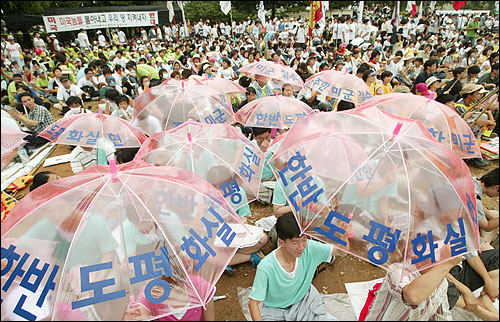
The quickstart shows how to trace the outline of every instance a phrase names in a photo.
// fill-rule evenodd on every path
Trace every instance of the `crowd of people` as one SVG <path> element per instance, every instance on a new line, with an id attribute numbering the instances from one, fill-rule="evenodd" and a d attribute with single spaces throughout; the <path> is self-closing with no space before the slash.
<path id="1" fill-rule="evenodd" d="M 275 18 L 264 23 L 249 18 L 232 24 L 201 19 L 186 26 L 174 24 L 158 25 L 129 34 L 116 27 L 107 35 L 98 29 L 92 37 L 82 28 L 73 41 L 61 43 L 56 34 L 33 33 L 33 47 L 23 49 L 12 35 L 2 35 L 1 48 L 2 116 L 7 113 L 29 132 L 27 150 L 43 146 L 48 141 L 37 135 L 54 122 L 53 112 L 60 117 L 91 112 L 84 102 L 97 101 L 104 112 L 131 121 L 135 97 L 168 79 L 188 79 L 196 76 L 225 78 L 236 82 L 248 91 L 244 94 L 236 94 L 231 97 L 233 110 L 237 111 L 250 101 L 279 92 L 284 96 L 295 97 L 320 112 L 339 111 L 354 108 L 354 104 L 329 98 L 307 89 L 296 91 L 288 84 L 280 86 L 265 78 L 249 78 L 237 70 L 252 63 L 267 60 L 292 67 L 304 81 L 321 71 L 336 70 L 355 75 L 364 81 L 374 96 L 392 93 L 409 93 L 427 97 L 452 107 L 470 124 L 477 140 L 490 140 L 485 131 L 493 130 L 493 136 L 498 136 L 498 102 L 481 111 L 474 104 L 499 85 L 499 14 L 438 14 L 431 11 L 420 16 L 402 15 L 395 21 L 384 6 L 366 7 L 362 17 L 343 15 L 327 18 L 324 25 L 317 23 L 309 36 L 308 22 L 302 19 Z M 344 253 L 331 246 L 306 239 L 301 233 L 282 190 L 264 188 L 259 196 L 261 201 L 273 206 L 273 213 L 278 220 L 269 237 L 265 235 L 257 245 L 238 252 L 226 270 L 229 275 L 233 273 L 231 266 L 250 261 L 257 269 L 249 306 L 253 320 L 328 320 L 335 319 L 325 309 L 320 295 L 311 283 L 318 265 Z M 498 212 L 482 208 L 479 220 L 484 251 L 480 254 L 474 253 L 463 262 L 457 258 L 412 275 L 400 281 L 388 274 L 377 293 L 366 316 L 366 320 L 427 320 L 433 318 L 450 319 L 450 309 L 456 305 L 474 313 L 482 319 L 498 320 L 498 312 L 490 305 L 498 296 L 498 249 L 490 246 L 498 229 Z M 478 206 L 484 193 L 491 197 L 499 196 L 498 168 L 476 180 L 476 191 Z M 265 153 L 272 139 L 270 128 L 241 129 Z M 82 170 L 97 162 L 96 149 L 76 147 Z M 57 175 L 44 172 L 35 181 L 37 186 L 58 179 Z M 466 161 L 472 166 L 483 168 L 490 166 L 489 160 L 479 158 Z M 130 161 L 135 154 L 121 149 L 115 152 L 122 162 Z M 197 318 L 214 319 L 213 306 L 207 306 L 211 312 L 197 310 Z M 275 251 L 265 257 L 261 250 L 268 240 L 274 244 Z M 262 175 L 262 181 L 274 180 L 268 164 Z M 482 296 L 476 299 L 471 292 L 483 285 L 484 289 Z M 353 228 L 346 224 L 344 238 Z"/>

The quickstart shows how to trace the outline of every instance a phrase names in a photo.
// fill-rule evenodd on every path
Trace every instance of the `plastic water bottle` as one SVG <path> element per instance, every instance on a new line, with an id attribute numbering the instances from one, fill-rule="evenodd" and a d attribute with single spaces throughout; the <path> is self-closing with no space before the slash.
<path id="1" fill-rule="evenodd" d="M 23 165 L 29 162 L 30 161 L 30 157 L 29 157 L 25 148 L 20 148 L 22 149 L 19 149 L 18 153 L 21 160 L 21 162 Z"/>

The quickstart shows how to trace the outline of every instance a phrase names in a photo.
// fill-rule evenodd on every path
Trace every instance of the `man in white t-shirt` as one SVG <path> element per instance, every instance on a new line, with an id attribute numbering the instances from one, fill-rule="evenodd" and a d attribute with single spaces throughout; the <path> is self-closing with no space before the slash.
<path id="1" fill-rule="evenodd" d="M 8 42 L 6 46 L 6 48 L 8 56 L 7 58 L 12 62 L 16 61 L 21 69 L 24 65 L 24 61 L 21 59 L 22 51 L 21 46 L 16 42 L 15 41 L 13 36 L 9 35 L 7 38 Z"/>
<path id="2" fill-rule="evenodd" d="M 100 35 L 98 37 L 98 42 L 99 46 L 103 47 L 103 48 L 107 47 L 107 44 L 105 36 L 104 36 L 100 30 L 98 30 L 97 29 L 96 34 Z"/>
<path id="3" fill-rule="evenodd" d="M 340 17 L 338 26 L 337 27 L 338 34 L 338 38 L 342 44 L 347 44 L 349 40 L 349 29 L 345 22 L 345 17 Z"/>
<path id="4" fill-rule="evenodd" d="M 87 48 L 91 49 L 91 45 L 89 41 L 88 37 L 84 29 L 82 28 L 78 34 L 78 37 L 77 37 L 82 54 L 83 52 L 84 54 L 85 48 Z"/>
<path id="5" fill-rule="evenodd" d="M 47 49 L 46 48 L 46 45 L 42 38 L 40 36 L 39 32 L 35 32 L 34 38 L 33 39 L 33 43 L 35 48 L 39 48 L 43 50 Z"/>
<path id="6" fill-rule="evenodd" d="M 71 96 L 76 96 L 82 99 L 82 95 L 83 91 L 76 85 L 72 84 L 68 77 L 64 76 L 61 77 L 61 82 L 63 86 L 58 89 L 57 94 L 57 99 L 62 108 L 63 113 L 66 113 L 69 109 L 69 108 L 66 103 L 66 100 Z"/>

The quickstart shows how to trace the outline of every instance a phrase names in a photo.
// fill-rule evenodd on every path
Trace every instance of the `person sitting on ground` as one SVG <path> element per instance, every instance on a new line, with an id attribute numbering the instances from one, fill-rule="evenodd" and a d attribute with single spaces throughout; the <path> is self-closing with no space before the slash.
<path id="1" fill-rule="evenodd" d="M 23 139 L 28 141 L 27 147 L 28 146 L 35 148 L 39 147 L 49 142 L 49 141 L 44 138 L 38 136 L 43 130 L 54 122 L 54 120 L 50 112 L 44 107 L 36 104 L 31 93 L 27 92 L 19 94 L 19 99 L 23 105 L 23 106 L 27 108 L 28 113 L 27 117 L 15 109 L 7 111 L 13 118 L 19 121 L 29 129 L 25 132 L 30 135 Z"/>
<path id="2" fill-rule="evenodd" d="M 499 214 L 498 210 L 492 210 L 484 207 L 483 205 L 482 198 L 486 195 L 491 198 L 495 198 L 499 196 L 499 168 L 497 168 L 484 175 L 479 179 L 474 176 L 476 192 L 476 205 L 478 216 L 478 220 L 480 231 L 481 250 L 483 251 L 493 249 L 491 244 L 496 235 L 498 238 L 499 226 Z"/>
<path id="3" fill-rule="evenodd" d="M 133 109 L 131 105 L 133 105 L 133 101 L 129 96 L 125 95 L 120 95 L 115 99 L 115 103 L 116 103 L 118 108 L 114 110 L 111 114 L 113 116 L 119 117 L 127 121 L 130 121 L 132 117 L 133 111 Z"/>
<path id="4" fill-rule="evenodd" d="M 307 238 L 301 231 L 292 212 L 288 212 L 277 219 L 276 227 L 279 248 L 267 255 L 258 265 L 251 292 L 248 306 L 253 321 L 270 320 L 292 321 L 299 320 L 320 321 L 335 320 L 335 317 L 326 311 L 322 296 L 311 283 L 318 265 L 324 262 L 328 262 L 331 256 L 346 256 L 345 252 L 330 245 L 321 243 Z M 349 242 L 347 237 L 352 230 L 351 224 L 342 223 L 338 226 L 346 231 L 340 238 L 348 243 L 345 249 L 349 249 Z M 259 308 L 259 302 L 263 302 L 262 308 Z"/>
<path id="5" fill-rule="evenodd" d="M 481 99 L 482 95 L 488 92 L 480 85 L 474 84 L 466 84 L 460 93 L 462 97 L 455 105 L 455 109 L 469 125 L 477 141 L 480 142 L 482 133 L 484 125 L 488 128 L 494 128 L 496 124 L 494 117 L 492 113 L 499 106 L 491 106 L 483 113 L 477 109 L 481 107 L 477 104 L 475 108 L 471 108 L 475 102 Z M 491 162 L 489 160 L 482 158 L 474 158 L 472 159 L 468 159 L 468 164 L 479 168 L 483 168 L 489 166 Z"/>
<path id="6" fill-rule="evenodd" d="M 262 97 L 275 95 L 275 93 L 273 89 L 269 83 L 269 78 L 265 76 L 257 75 L 255 77 L 255 81 L 249 86 L 253 88 L 254 88 L 256 92 L 256 98 L 262 98 Z"/>
<path id="7" fill-rule="evenodd" d="M 57 96 L 58 102 L 61 107 L 62 113 L 67 113 L 69 110 L 68 104 L 67 106 L 66 101 L 70 96 L 76 96 L 82 99 L 82 97 L 83 91 L 76 85 L 72 84 L 69 78 L 65 76 L 61 76 L 61 82 L 63 86 L 58 89 Z"/>
<path id="8" fill-rule="evenodd" d="M 266 204 L 271 204 L 274 186 L 276 179 L 271 169 L 271 167 L 268 163 L 272 157 L 273 153 L 266 153 L 269 146 L 271 142 L 271 128 L 252 127 L 252 141 L 255 145 L 259 147 L 262 152 L 266 154 L 265 165 L 262 172 L 261 182 L 259 192 L 259 202 Z"/>
<path id="9" fill-rule="evenodd" d="M 235 274 L 232 266 L 243 263 L 250 262 L 255 269 L 261 260 L 265 257 L 261 250 L 267 243 L 269 239 L 262 229 L 257 229 L 255 230 L 262 233 L 260 239 L 255 240 L 255 237 L 249 237 L 255 244 L 238 249 L 226 268 L 225 274 L 231 276 Z M 209 168 L 206 175 L 206 180 L 219 189 L 225 184 L 229 182 L 234 178 L 231 174 L 230 170 L 224 165 L 216 165 Z M 251 217 L 251 212 L 246 195 L 245 190 L 242 190 L 240 201 L 238 204 L 234 203 L 232 198 L 229 203 L 245 225 L 249 226 L 247 223 L 247 218 Z"/>
<path id="10" fill-rule="evenodd" d="M 18 103 L 19 104 L 15 108 L 22 113 L 26 112 L 23 107 L 19 99 L 19 94 L 27 92 L 31 93 L 33 97 L 36 104 L 42 106 L 43 106 L 48 110 L 49 110 L 51 106 L 51 102 L 44 102 L 36 93 L 33 89 L 31 89 L 23 83 L 19 82 L 16 85 L 17 90 L 17 94 L 15 96 Z"/>
<path id="11" fill-rule="evenodd" d="M 61 178 L 60 176 L 50 171 L 43 171 L 38 173 L 34 176 L 31 184 L 29 190 L 31 192 L 40 186 L 44 185 L 44 184 Z"/>
<path id="12" fill-rule="evenodd" d="M 115 159 L 117 164 L 121 164 L 126 163 L 132 161 L 139 150 L 139 147 L 135 147 L 131 148 L 117 148 L 115 154 Z"/>
<path id="13" fill-rule="evenodd" d="M 481 296 L 479 300 L 471 296 L 471 292 L 466 292 L 464 286 L 465 280 L 476 281 L 473 277 L 473 271 L 470 267 L 461 272 L 466 274 L 459 274 L 456 267 L 462 262 L 462 256 L 451 257 L 451 247 L 444 243 L 439 250 L 438 258 L 451 258 L 441 263 L 400 278 L 404 263 L 397 263 L 391 264 L 383 281 L 378 289 L 371 303 L 366 303 L 364 309 L 366 316 L 360 316 L 360 320 L 373 321 L 405 321 L 452 320 L 450 308 L 457 306 L 473 312 L 480 318 L 488 320 L 495 317 L 495 312 L 482 306 L 479 301 L 492 302 L 488 295 Z M 430 263 L 431 257 L 416 264 L 417 268 L 424 267 Z M 496 285 L 498 285 L 498 251 L 496 257 L 497 276 Z M 493 265 L 494 256 L 488 256 Z M 458 278 L 454 277 L 450 272 L 454 272 Z M 495 318 L 498 320 L 498 311 Z M 454 283 L 449 284 L 448 279 Z"/>
<path id="14" fill-rule="evenodd" d="M 75 96 L 70 96 L 65 102 L 68 107 L 69 107 L 69 111 L 65 113 L 64 117 L 66 118 L 67 117 L 78 114 L 92 113 L 93 112 L 88 109 L 84 109 L 82 101 L 79 97 Z"/>

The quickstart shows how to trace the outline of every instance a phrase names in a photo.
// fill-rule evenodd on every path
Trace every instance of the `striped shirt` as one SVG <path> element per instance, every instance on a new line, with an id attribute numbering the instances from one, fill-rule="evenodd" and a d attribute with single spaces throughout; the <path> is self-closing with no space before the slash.
<path id="1" fill-rule="evenodd" d="M 432 320 L 443 321 L 451 321 L 452 317 L 449 307 L 447 295 L 448 282 L 445 277 L 438 288 L 427 298 L 417 306 L 407 304 L 403 300 L 403 288 L 421 275 L 418 271 L 401 279 L 400 275 L 403 270 L 403 263 L 392 264 L 382 284 L 377 292 L 368 312 L 365 321 L 427 321 Z"/>
<path id="2" fill-rule="evenodd" d="M 54 120 L 50 112 L 44 107 L 39 105 L 35 105 L 35 108 L 28 115 L 28 119 L 38 122 L 39 124 L 33 127 L 31 130 L 34 134 L 38 134 L 40 133 L 46 128 L 54 122 Z"/>

